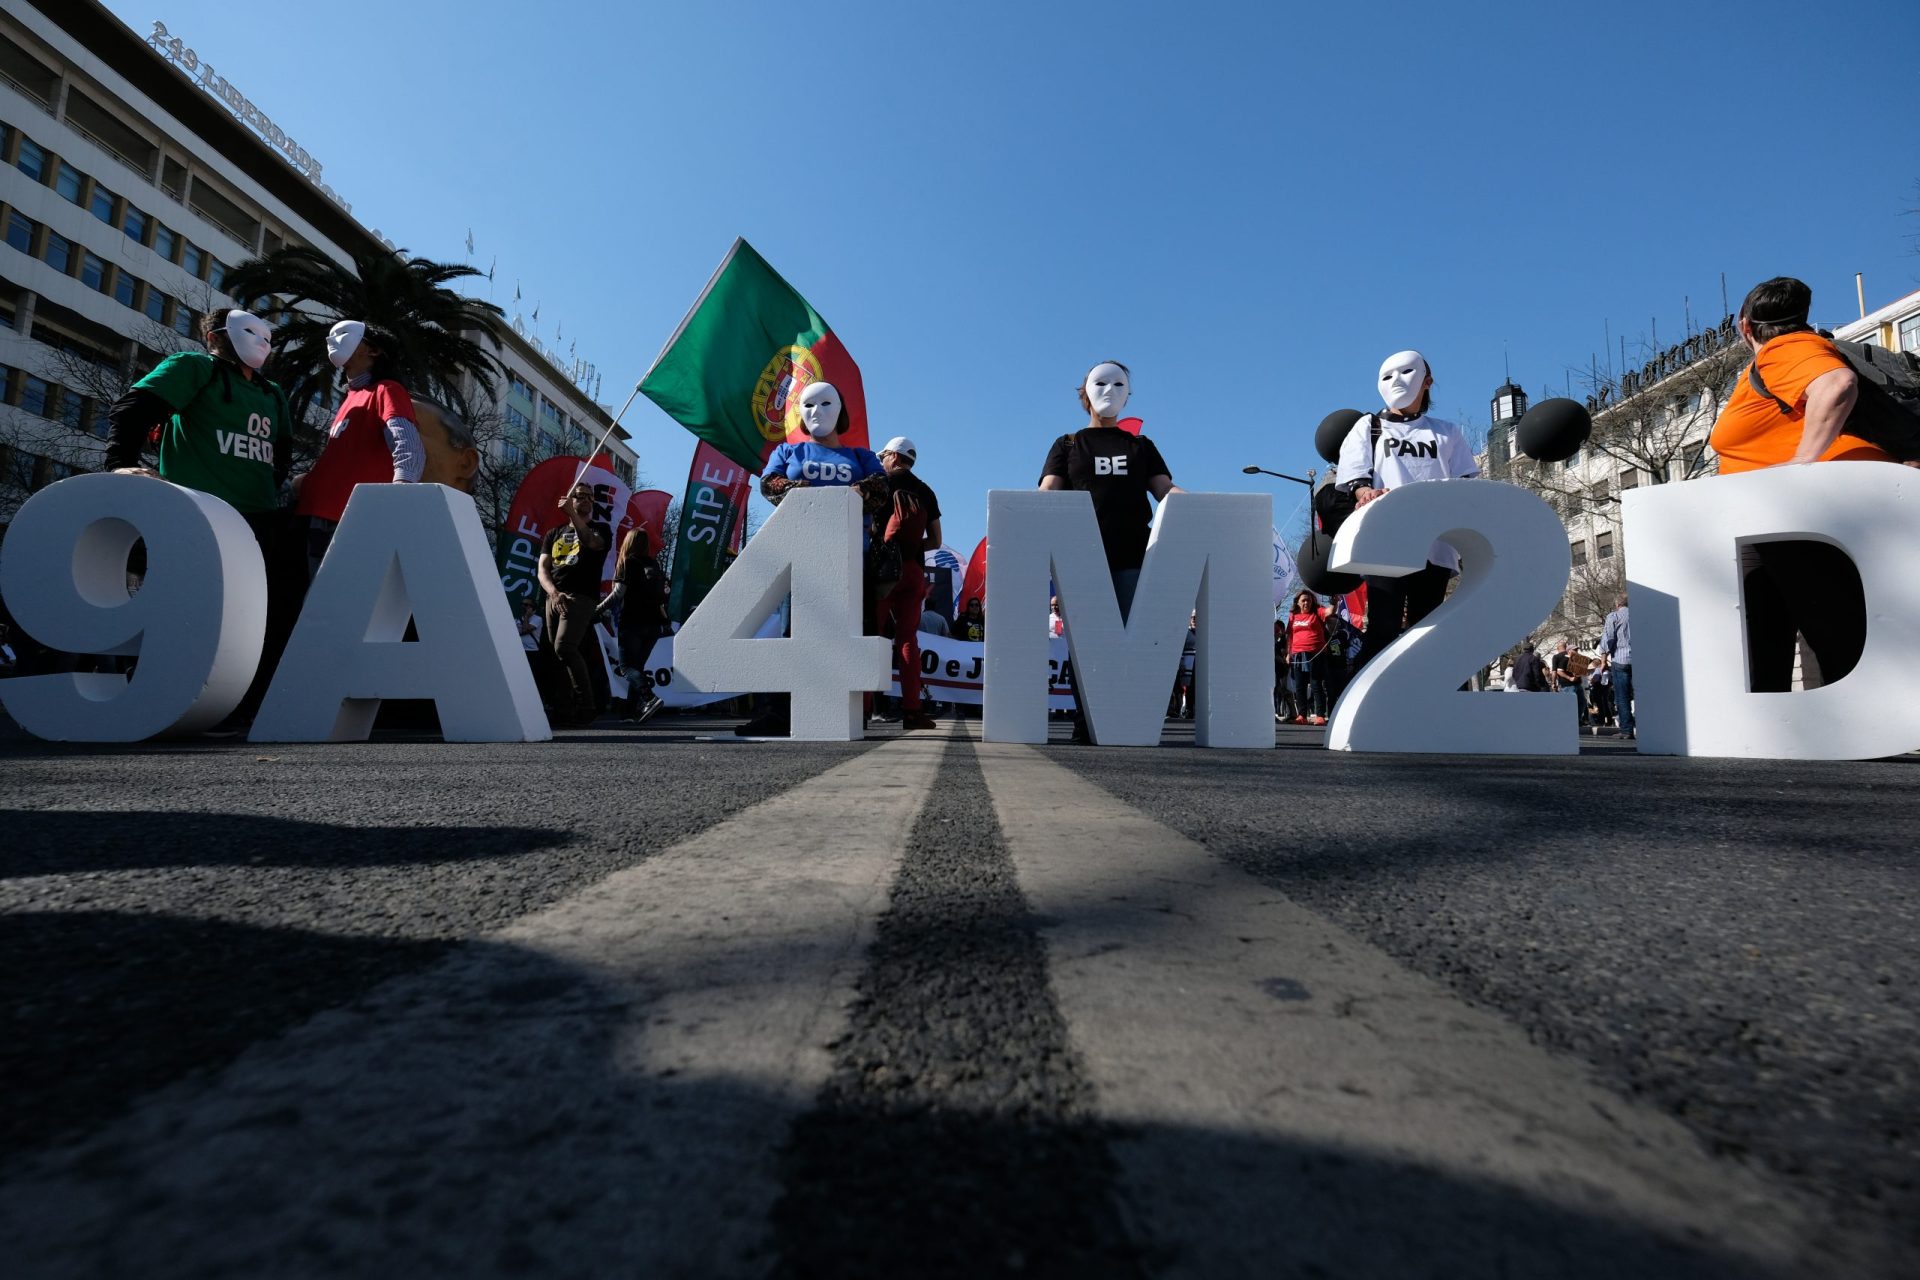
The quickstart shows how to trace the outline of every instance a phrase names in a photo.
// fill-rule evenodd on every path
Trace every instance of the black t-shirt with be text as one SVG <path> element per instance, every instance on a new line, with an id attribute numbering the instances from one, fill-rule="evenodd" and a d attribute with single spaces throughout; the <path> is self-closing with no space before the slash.
<path id="1" fill-rule="evenodd" d="M 542 554 L 550 558 L 550 575 L 559 592 L 569 595 L 589 595 L 598 593 L 607 549 L 611 544 L 611 530 L 607 524 L 595 522 L 589 525 L 590 531 L 600 539 L 599 551 L 587 549 L 579 532 L 569 523 L 564 523 L 549 531 L 543 542 Z"/>
<path id="2" fill-rule="evenodd" d="M 1090 493 L 1111 570 L 1139 569 L 1144 559 L 1152 518 L 1148 484 L 1152 477 L 1171 474 L 1159 450 L 1149 438 L 1133 435 L 1118 428 L 1088 428 L 1057 438 L 1049 452 L 1042 475 L 1064 478 L 1068 489 Z"/>

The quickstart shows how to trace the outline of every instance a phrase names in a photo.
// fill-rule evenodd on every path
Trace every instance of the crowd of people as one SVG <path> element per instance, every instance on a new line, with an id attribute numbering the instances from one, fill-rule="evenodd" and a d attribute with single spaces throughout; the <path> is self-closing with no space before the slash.
<path id="1" fill-rule="evenodd" d="M 355 485 L 433 480 L 435 442 L 472 449 L 456 413 L 406 388 L 391 363 L 392 340 L 356 319 L 334 324 L 326 344 L 345 391 L 312 469 L 290 475 L 291 409 L 283 392 L 261 372 L 273 345 L 270 326 L 245 310 L 221 308 L 204 317 L 203 351 L 172 354 L 110 408 L 109 471 L 159 477 L 224 499 L 248 521 L 268 565 L 268 630 L 260 671 L 226 729 L 243 731 L 263 695 L 300 604 Z M 596 516 L 593 490 L 575 484 L 540 548 L 537 599 L 523 602 L 518 628 L 556 725 L 586 725 L 610 709 L 640 721 L 661 709 L 641 671 L 656 640 L 670 632 L 667 585 L 649 531 L 636 527 L 620 542 L 611 592 L 602 593 L 602 573 L 615 531 Z M 847 443 L 847 406 L 832 383 L 808 383 L 796 404 L 805 439 L 776 446 L 763 469 L 760 492 L 775 505 L 797 488 L 844 485 L 858 496 L 863 514 L 865 630 L 890 641 L 901 687 L 896 711 L 905 732 L 936 726 L 922 686 L 918 634 L 950 630 L 941 612 L 927 610 L 926 554 L 942 545 L 940 500 L 920 472 L 920 447 L 902 435 L 875 451 Z M 1724 474 L 1783 464 L 1901 459 L 1876 442 L 1855 413 L 1859 381 L 1843 355 L 1808 324 L 1811 290 L 1784 276 L 1757 285 L 1740 306 L 1738 330 L 1755 357 L 1715 422 L 1710 439 Z M 1303 589 L 1275 614 L 1276 719 L 1322 726 L 1351 677 L 1440 604 L 1461 563 L 1455 548 L 1436 540 L 1422 569 L 1403 576 L 1366 575 L 1362 591 L 1325 597 Z M 1122 414 L 1133 388 L 1128 366 L 1102 360 L 1076 388 L 1084 424 L 1052 441 L 1039 468 L 1038 488 L 1089 494 L 1121 618 L 1130 615 L 1157 504 L 1178 489 L 1159 446 Z M 1754 691 L 1788 689 L 1796 641 L 1803 640 L 1829 683 L 1853 669 L 1865 641 L 1865 606 L 1851 561 L 1827 542 L 1768 542 L 1750 550 L 1747 580 L 1748 666 Z M 1383 409 L 1357 418 L 1342 443 L 1321 527 L 1404 486 L 1475 478 L 1479 468 L 1460 426 L 1431 415 L 1433 370 L 1421 352 L 1404 349 L 1381 362 L 1376 379 Z M 1636 737 L 1629 610 L 1623 594 L 1594 642 L 1579 651 L 1564 642 L 1544 658 L 1531 640 L 1489 675 L 1488 686 L 1515 692 L 1574 693 L 1582 725 Z M 1194 619 L 1168 705 L 1171 716 L 1193 715 Z M 737 733 L 781 737 L 791 732 L 785 698 L 771 697 Z M 34 650 L 0 621 L 0 674 L 21 674 Z M 984 601 L 970 595 L 950 625 L 954 637 L 985 640 Z M 629 694 L 614 708 L 601 655 L 622 659 Z M 1068 627 L 1055 599 L 1047 625 L 1056 637 Z M 1072 712 L 1075 740 L 1087 741 L 1084 707 Z M 128 586 L 137 591 L 144 563 L 136 546 Z"/>

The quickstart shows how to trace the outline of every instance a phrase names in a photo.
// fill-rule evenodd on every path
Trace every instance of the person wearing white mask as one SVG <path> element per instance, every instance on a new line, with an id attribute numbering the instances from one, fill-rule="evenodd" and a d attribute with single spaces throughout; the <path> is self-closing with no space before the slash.
<path id="1" fill-rule="evenodd" d="M 355 487 L 363 483 L 414 483 L 420 480 L 425 461 L 413 402 L 392 359 L 396 341 L 358 320 L 342 320 L 331 327 L 326 340 L 329 360 L 340 372 L 347 389 L 313 468 L 294 482 L 298 513 L 309 520 L 309 560 L 315 571 Z"/>
<path id="2" fill-rule="evenodd" d="M 1380 366 L 1376 383 L 1386 411 L 1358 419 L 1343 442 L 1335 482 L 1353 494 L 1357 509 L 1406 484 L 1477 477 L 1480 468 L 1459 425 L 1429 415 L 1433 378 L 1429 364 L 1418 351 L 1404 350 L 1389 356 Z M 1367 620 L 1356 670 L 1439 606 L 1459 565 L 1458 553 L 1444 541 L 1433 542 L 1424 568 L 1402 577 L 1367 575 Z"/>
<path id="3" fill-rule="evenodd" d="M 867 541 L 871 540 L 873 518 L 891 511 L 891 498 L 884 467 L 873 450 L 843 443 L 848 421 L 844 398 L 832 383 L 817 380 L 804 386 L 788 413 L 806 431 L 806 441 L 781 443 L 772 450 L 762 470 L 761 494 L 776 506 L 795 487 L 850 486 L 860 495 L 866 519 Z M 775 694 L 770 710 L 734 730 L 742 737 L 782 737 L 790 735 L 790 698 Z M 875 634 L 876 592 L 870 571 L 863 576 L 863 612 L 867 634 Z"/>
<path id="4" fill-rule="evenodd" d="M 297 616 L 305 581 L 296 563 L 299 552 L 280 507 L 279 492 L 290 467 L 292 414 L 284 391 L 261 371 L 272 351 L 272 330 L 262 318 L 241 309 L 221 308 L 208 312 L 202 321 L 203 350 L 172 353 L 107 410 L 112 429 L 104 469 L 118 473 L 155 477 L 220 498 L 241 513 L 259 543 L 267 570 L 268 616 L 262 659 L 253 682 L 228 725 L 234 728 L 251 721 Z M 144 544 L 136 544 L 132 572 L 144 572 Z M 157 464 L 147 467 L 142 456 L 150 441 L 157 444 Z"/>
<path id="5" fill-rule="evenodd" d="M 1079 403 L 1088 416 L 1086 427 L 1055 440 L 1046 458 L 1039 486 L 1043 490 L 1085 491 L 1090 494 L 1123 623 L 1129 614 L 1147 547 L 1153 515 L 1152 503 L 1176 491 L 1167 464 L 1152 439 L 1119 428 L 1120 415 L 1130 398 L 1131 376 L 1128 367 L 1116 361 L 1103 361 L 1088 371 L 1078 391 Z M 1076 713 L 1073 737 L 1076 742 L 1088 741 L 1083 715 Z"/>

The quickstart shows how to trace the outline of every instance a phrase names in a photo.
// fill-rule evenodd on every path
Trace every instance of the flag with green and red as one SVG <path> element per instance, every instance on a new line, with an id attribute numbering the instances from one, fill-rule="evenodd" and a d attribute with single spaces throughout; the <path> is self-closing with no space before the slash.
<path id="1" fill-rule="evenodd" d="M 849 422 L 842 443 L 865 447 L 869 443 L 863 387 L 857 365 L 818 312 L 743 239 L 736 239 L 708 284 L 640 384 L 640 390 L 683 426 L 728 458 L 758 474 L 771 450 L 782 441 L 807 439 L 798 414 L 798 398 L 810 382 L 827 381 L 839 389 Z"/>

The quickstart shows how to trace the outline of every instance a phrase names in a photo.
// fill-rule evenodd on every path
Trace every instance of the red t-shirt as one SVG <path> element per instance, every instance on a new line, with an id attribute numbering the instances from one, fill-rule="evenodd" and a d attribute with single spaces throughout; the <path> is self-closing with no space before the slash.
<path id="1" fill-rule="evenodd" d="M 329 437 L 313 468 L 302 481 L 297 509 L 300 514 L 339 522 L 353 488 L 358 484 L 392 482 L 393 458 L 384 424 L 393 417 L 416 422 L 414 408 L 407 390 L 396 381 L 385 380 L 348 392 L 328 432 Z"/>
<path id="2" fill-rule="evenodd" d="M 1318 652 L 1327 642 L 1326 611 L 1323 607 L 1306 614 L 1289 613 L 1289 654 Z"/>

